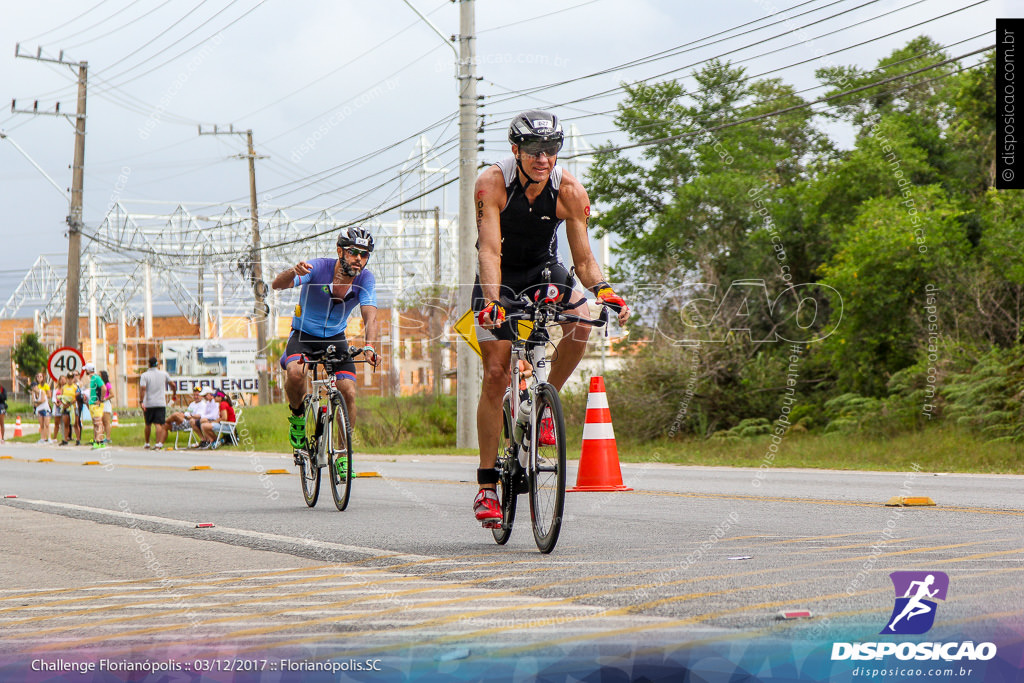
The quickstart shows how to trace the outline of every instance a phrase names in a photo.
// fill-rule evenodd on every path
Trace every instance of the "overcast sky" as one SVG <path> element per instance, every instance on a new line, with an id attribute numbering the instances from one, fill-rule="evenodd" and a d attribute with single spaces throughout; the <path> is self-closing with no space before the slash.
<path id="1" fill-rule="evenodd" d="M 98 225 L 112 200 L 154 200 L 192 205 L 248 202 L 246 163 L 232 156 L 244 151 L 244 138 L 197 135 L 197 124 L 253 128 L 258 153 L 257 184 L 267 203 L 303 215 L 318 207 L 344 209 L 353 215 L 398 197 L 394 170 L 413 149 L 410 141 L 372 155 L 348 170 L 281 187 L 389 146 L 424 129 L 448 168 L 456 168 L 457 101 L 453 50 L 401 0 L 363 2 L 320 0 L 62 0 L 5 4 L 0 30 L 0 102 L 16 98 L 19 108 L 75 109 L 75 77 L 71 69 L 15 57 L 16 42 L 23 53 L 43 55 L 90 63 L 84 218 L 88 229 Z M 507 152 L 504 129 L 515 110 L 549 106 L 579 128 L 593 146 L 615 138 L 611 117 L 622 91 L 594 97 L 627 81 L 648 79 L 678 68 L 675 77 L 687 77 L 694 65 L 724 52 L 754 75 L 878 37 L 971 5 L 973 0 L 737 0 L 690 2 L 663 0 L 551 0 L 543 4 L 477 0 L 476 13 L 479 90 L 489 128 L 482 160 L 495 160 Z M 6 140 L 0 140 L 0 305 L 5 302 L 40 252 L 62 267 L 66 258 L 67 199 Z M 927 34 L 944 45 L 987 34 L 948 48 L 956 56 L 992 43 L 995 17 L 1020 15 L 1011 1 L 992 1 L 812 63 L 771 74 L 804 89 L 816 85 L 812 71 L 833 62 L 868 67 L 916 35 Z M 7 105 L 0 114 L 0 127 L 62 187 L 71 185 L 72 125 L 60 117 L 11 114 Z M 447 0 L 410 0 L 446 35 L 458 32 L 458 4 Z M 658 61 L 589 78 L 579 78 L 691 42 L 696 49 Z M 811 11 L 786 23 L 732 39 L 727 36 Z M 840 12 L 845 14 L 773 40 L 769 37 Z M 506 93 L 569 80 L 524 98 Z M 449 210 L 456 208 L 456 184 L 446 194 Z M 757 20 L 746 28 L 701 40 Z M 764 57 L 758 54 L 787 46 L 793 47 Z"/>

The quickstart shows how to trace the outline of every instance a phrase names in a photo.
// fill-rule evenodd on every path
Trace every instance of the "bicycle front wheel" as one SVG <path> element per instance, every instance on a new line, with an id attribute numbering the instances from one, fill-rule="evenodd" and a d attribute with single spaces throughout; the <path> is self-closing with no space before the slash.
<path id="1" fill-rule="evenodd" d="M 304 453 L 300 457 L 299 467 L 301 484 L 304 498 L 307 506 L 314 507 L 317 503 L 320 487 L 320 483 L 321 473 L 315 462 L 315 455 L 311 455 Z"/>
<path id="2" fill-rule="evenodd" d="M 551 553 L 557 542 L 561 526 L 565 496 L 566 460 L 565 428 L 562 408 L 557 391 L 551 384 L 543 384 L 538 387 L 534 409 L 537 428 L 530 446 L 535 457 L 529 468 L 528 477 L 532 523 L 536 543 L 541 553 Z"/>
<path id="3" fill-rule="evenodd" d="M 319 495 L 321 474 L 317 462 L 317 455 L 320 445 L 321 432 L 317 424 L 318 416 L 318 404 L 307 395 L 305 402 L 304 412 L 306 421 L 306 448 L 300 455 L 299 469 L 302 491 L 307 506 L 312 507 L 316 505 Z"/>
<path id="4" fill-rule="evenodd" d="M 513 430 L 512 426 L 510 396 L 506 394 L 503 404 L 502 418 L 503 430 L 499 436 L 498 451 L 496 466 L 499 474 L 498 489 L 498 495 L 503 517 L 500 527 L 492 528 L 492 535 L 498 544 L 503 545 L 507 542 L 511 534 L 515 516 L 518 493 L 516 480 L 519 475 L 516 444 L 513 438 Z"/>
<path id="5" fill-rule="evenodd" d="M 334 415 L 335 419 L 332 425 L 333 438 L 328 453 L 328 465 L 331 488 L 336 507 L 340 511 L 344 511 L 348 504 L 350 495 L 352 476 L 352 450 L 351 427 L 348 417 L 347 406 L 343 396 L 338 394 Z"/>

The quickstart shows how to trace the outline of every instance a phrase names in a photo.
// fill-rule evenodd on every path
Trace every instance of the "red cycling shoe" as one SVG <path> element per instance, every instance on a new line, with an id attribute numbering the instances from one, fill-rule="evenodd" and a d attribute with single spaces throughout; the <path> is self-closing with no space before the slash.
<path id="1" fill-rule="evenodd" d="M 500 504 L 495 491 L 491 489 L 481 489 L 476 497 L 474 501 L 474 511 L 476 519 L 481 522 L 484 528 L 499 528 L 503 517 L 500 507 Z"/>

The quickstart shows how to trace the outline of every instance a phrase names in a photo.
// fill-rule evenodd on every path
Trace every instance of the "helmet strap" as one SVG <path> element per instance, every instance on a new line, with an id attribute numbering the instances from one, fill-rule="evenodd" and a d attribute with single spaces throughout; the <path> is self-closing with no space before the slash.
<path id="1" fill-rule="evenodd" d="M 538 182 L 528 175 L 525 171 L 521 163 L 521 158 L 520 154 L 517 154 L 516 159 L 517 168 L 527 180 L 523 187 L 524 191 L 532 184 L 537 184 Z"/>

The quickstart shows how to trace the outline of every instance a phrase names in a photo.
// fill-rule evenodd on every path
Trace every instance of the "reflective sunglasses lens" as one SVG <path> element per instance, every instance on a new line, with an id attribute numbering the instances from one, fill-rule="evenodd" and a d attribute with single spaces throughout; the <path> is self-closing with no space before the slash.
<path id="1" fill-rule="evenodd" d="M 523 152 L 528 155 L 533 157 L 537 157 L 543 154 L 549 157 L 557 156 L 560 146 L 557 142 L 548 142 L 546 143 L 530 143 L 523 146 Z"/>
<path id="2" fill-rule="evenodd" d="M 354 256 L 368 259 L 370 252 L 354 248 L 348 248 L 347 251 L 350 255 Z"/>

